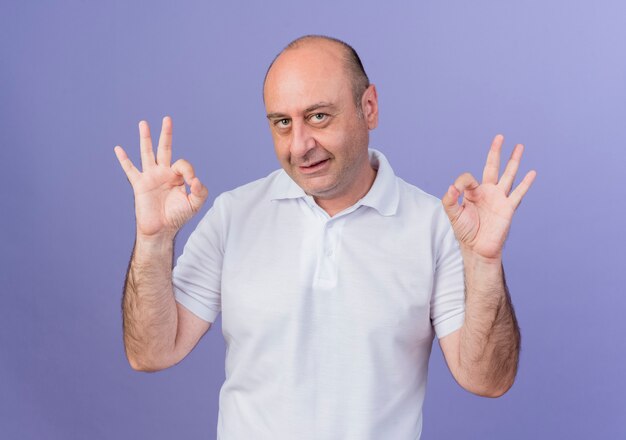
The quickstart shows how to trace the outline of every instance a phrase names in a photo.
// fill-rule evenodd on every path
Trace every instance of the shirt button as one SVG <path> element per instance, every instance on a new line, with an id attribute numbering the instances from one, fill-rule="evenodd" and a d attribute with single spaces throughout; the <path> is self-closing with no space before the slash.
<path id="1" fill-rule="evenodd" d="M 333 249 L 331 248 L 327 248 L 325 253 L 327 257 L 328 255 L 329 257 L 333 255 Z"/>

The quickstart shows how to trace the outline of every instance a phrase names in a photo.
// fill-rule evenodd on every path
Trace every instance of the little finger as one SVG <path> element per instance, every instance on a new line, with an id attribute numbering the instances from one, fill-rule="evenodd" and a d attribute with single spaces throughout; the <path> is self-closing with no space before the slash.
<path id="1" fill-rule="evenodd" d="M 512 191 L 508 199 L 511 200 L 515 209 L 518 207 L 522 199 L 527 192 L 534 181 L 537 174 L 535 170 L 530 170 L 516 188 Z"/>
<path id="2" fill-rule="evenodd" d="M 140 177 L 140 173 L 129 158 L 121 146 L 116 146 L 114 149 L 117 158 L 131 185 Z"/>

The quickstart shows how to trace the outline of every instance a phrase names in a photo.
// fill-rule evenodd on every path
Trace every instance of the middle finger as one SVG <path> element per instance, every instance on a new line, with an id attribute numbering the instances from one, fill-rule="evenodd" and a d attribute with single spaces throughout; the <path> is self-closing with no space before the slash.
<path id="1" fill-rule="evenodd" d="M 157 163 L 170 168 L 172 153 L 172 122 L 171 117 L 167 116 L 163 118 L 162 127 L 160 135 L 159 142 L 157 150 Z"/>

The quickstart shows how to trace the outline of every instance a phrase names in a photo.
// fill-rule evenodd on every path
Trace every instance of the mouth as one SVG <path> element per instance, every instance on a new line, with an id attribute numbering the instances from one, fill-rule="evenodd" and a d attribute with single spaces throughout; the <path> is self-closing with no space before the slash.
<path id="1" fill-rule="evenodd" d="M 321 170 L 325 168 L 329 162 L 331 160 L 329 159 L 323 159 L 325 160 L 318 161 L 306 166 L 302 165 L 298 166 L 299 171 L 305 174 L 311 174 Z"/>

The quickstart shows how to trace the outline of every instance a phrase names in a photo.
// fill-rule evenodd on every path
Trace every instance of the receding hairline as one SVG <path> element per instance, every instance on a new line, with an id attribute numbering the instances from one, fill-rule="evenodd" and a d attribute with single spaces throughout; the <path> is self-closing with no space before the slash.
<path id="1" fill-rule="evenodd" d="M 263 83 L 263 101 L 265 98 L 264 93 L 265 87 L 269 73 L 277 60 L 282 54 L 288 51 L 297 49 L 308 44 L 316 42 L 322 42 L 331 43 L 338 46 L 341 50 L 341 55 L 343 59 L 346 70 L 352 86 L 352 90 L 355 103 L 360 110 L 359 102 L 364 91 L 369 87 L 370 83 L 359 56 L 354 48 L 347 43 L 339 39 L 333 37 L 322 35 L 311 34 L 302 36 L 292 41 L 279 52 L 274 58 L 270 64 L 266 72 Z"/>
<path id="2" fill-rule="evenodd" d="M 311 43 L 320 42 L 325 42 L 333 44 L 338 46 L 342 49 L 346 51 L 352 51 L 354 50 L 350 45 L 343 41 L 339 39 L 324 35 L 310 34 L 299 37 L 287 44 L 287 45 L 276 58 L 285 51 L 298 48 L 304 46 Z"/>

